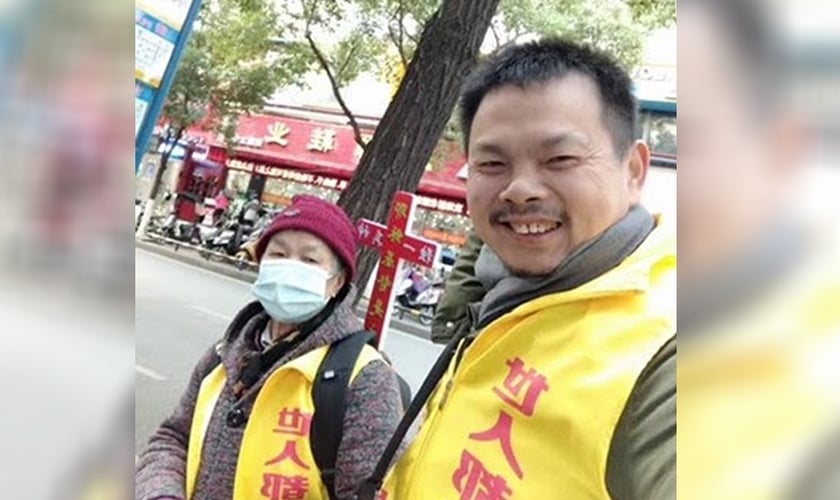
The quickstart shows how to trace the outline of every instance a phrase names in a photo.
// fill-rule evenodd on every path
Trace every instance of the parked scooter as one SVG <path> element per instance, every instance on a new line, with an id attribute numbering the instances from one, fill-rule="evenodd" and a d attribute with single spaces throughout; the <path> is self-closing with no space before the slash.
<path id="1" fill-rule="evenodd" d="M 224 253 L 231 256 L 235 255 L 238 249 L 235 242 L 239 229 L 240 224 L 234 220 L 229 220 L 223 224 L 209 240 L 203 242 L 202 247 L 207 250 L 214 252 Z M 202 251 L 202 257 L 209 258 L 210 254 L 206 251 Z"/>
<path id="2" fill-rule="evenodd" d="M 444 291 L 444 281 L 440 280 L 435 281 L 430 284 L 421 291 L 417 292 L 414 281 L 410 277 L 406 277 L 401 283 L 397 291 L 396 302 L 400 320 L 406 311 L 419 317 L 420 323 L 426 326 L 430 325 L 434 317 L 436 310 Z"/>
<path id="3" fill-rule="evenodd" d="M 161 219 L 157 217 L 153 217 L 150 222 L 149 232 L 160 235 L 171 240 L 175 240 L 176 242 L 191 243 L 196 239 L 196 227 L 194 223 L 178 219 L 173 212 Z M 178 249 L 178 243 L 174 249 Z"/>

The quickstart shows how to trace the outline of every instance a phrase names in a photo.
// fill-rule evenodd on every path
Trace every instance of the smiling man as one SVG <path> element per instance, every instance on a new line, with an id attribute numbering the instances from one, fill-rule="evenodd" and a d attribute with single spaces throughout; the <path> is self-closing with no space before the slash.
<path id="1" fill-rule="evenodd" d="M 381 497 L 392 499 L 666 499 L 675 497 L 675 366 L 676 238 L 673 224 L 639 205 L 650 156 L 646 143 L 634 140 L 637 110 L 630 77 L 610 57 L 584 46 L 553 39 L 512 47 L 494 55 L 470 77 L 462 95 L 460 111 L 469 163 L 468 202 L 475 230 L 484 243 L 474 271 L 488 293 L 473 314 L 471 332 L 458 336 L 443 353 L 452 360 L 433 369 L 430 379 L 438 378 L 421 431 L 387 478 Z"/>

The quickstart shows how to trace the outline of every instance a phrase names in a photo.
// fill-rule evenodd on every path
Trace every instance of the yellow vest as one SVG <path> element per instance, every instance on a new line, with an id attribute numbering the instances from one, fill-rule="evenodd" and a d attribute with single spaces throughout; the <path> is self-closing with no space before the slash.
<path id="1" fill-rule="evenodd" d="M 840 417 L 840 268 L 836 260 L 840 247 L 825 248 L 825 255 L 808 256 L 798 269 L 773 286 L 757 291 L 752 302 L 742 304 L 737 310 L 713 323 L 709 321 L 682 344 L 677 366 L 678 398 L 677 444 L 679 452 L 677 468 L 677 495 L 680 500 L 728 499 L 747 500 L 768 500 L 805 497 L 790 490 L 815 463 L 815 453 L 837 434 Z"/>
<path id="2" fill-rule="evenodd" d="M 267 379 L 258 394 L 246 425 L 239 453 L 233 496 L 233 500 L 276 500 L 290 498 L 305 500 L 329 499 L 311 450 L 309 434 L 314 407 L 311 395 L 312 387 L 319 367 L 329 347 L 325 346 L 314 350 L 279 367 Z M 188 499 L 192 498 L 201 465 L 203 443 L 209 422 L 226 381 L 226 371 L 220 363 L 202 382 L 198 396 L 190 433 L 187 458 L 186 490 Z M 351 382 L 368 362 L 382 358 L 375 349 L 366 345 L 360 353 L 351 375 Z"/>
<path id="3" fill-rule="evenodd" d="M 381 500 L 514 499 L 530 500 L 556 498 L 580 500 L 609 498 L 605 484 L 606 462 L 613 431 L 636 379 L 648 361 L 675 332 L 676 288 L 676 232 L 660 224 L 634 253 L 613 270 L 573 290 L 552 294 L 526 303 L 487 326 L 465 351 L 459 364 L 454 360 L 429 402 L 427 416 L 418 436 L 391 472 L 379 496 Z"/>

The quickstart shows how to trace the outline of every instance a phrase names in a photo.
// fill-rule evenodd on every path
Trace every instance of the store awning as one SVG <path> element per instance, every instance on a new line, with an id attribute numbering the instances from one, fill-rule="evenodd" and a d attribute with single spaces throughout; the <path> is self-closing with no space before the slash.
<path id="1" fill-rule="evenodd" d="M 362 152 L 356 143 L 352 129 L 348 126 L 310 121 L 273 115 L 260 114 L 241 117 L 231 158 L 347 181 L 351 178 Z M 418 190 L 419 195 L 449 200 L 463 204 L 466 198 L 465 183 L 458 175 L 466 162 L 457 145 L 451 142 L 444 155 L 443 168 L 436 171 L 428 171 L 423 174 Z M 224 144 L 212 133 L 194 127 L 188 131 L 189 138 L 216 148 L 223 148 Z M 364 129 L 363 135 L 372 135 L 373 131 Z"/>

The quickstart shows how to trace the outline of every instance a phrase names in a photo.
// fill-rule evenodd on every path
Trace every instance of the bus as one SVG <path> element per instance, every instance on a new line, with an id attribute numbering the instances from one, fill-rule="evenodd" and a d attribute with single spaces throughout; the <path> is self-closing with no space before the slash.
<path id="1" fill-rule="evenodd" d="M 651 162 L 652 166 L 675 168 L 677 163 L 677 106 L 675 100 L 658 100 L 640 99 L 639 103 L 640 109 L 639 116 L 640 138 L 646 141 L 650 147 L 652 155 Z"/>

